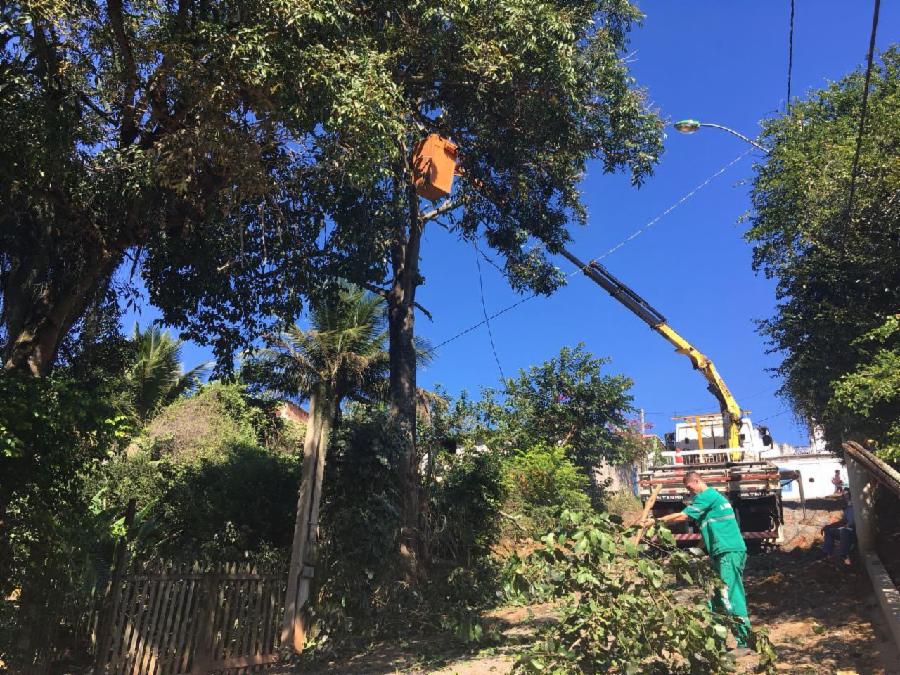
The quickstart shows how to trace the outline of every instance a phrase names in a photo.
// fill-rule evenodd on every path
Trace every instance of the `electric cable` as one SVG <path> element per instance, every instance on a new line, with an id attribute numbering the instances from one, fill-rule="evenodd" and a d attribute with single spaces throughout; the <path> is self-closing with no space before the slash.
<path id="1" fill-rule="evenodd" d="M 501 381 L 505 382 L 506 378 L 498 355 L 485 303 L 484 289 L 481 265 L 480 262 L 481 252 L 476 241 L 472 241 L 475 252 L 475 258 L 478 275 L 481 303 L 484 318 L 484 322 L 487 329 L 490 344 L 494 358 L 501 376 Z"/>
<path id="2" fill-rule="evenodd" d="M 880 11 L 880 0 L 874 0 L 873 16 L 870 37 L 861 106 L 860 118 L 855 151 L 851 172 L 851 179 L 847 212 L 847 217 L 851 217 L 854 199 L 857 175 L 866 118 L 869 90 L 874 57 L 875 44 Z"/>
<path id="3" fill-rule="evenodd" d="M 593 263 L 602 260 L 618 250 L 645 232 L 659 221 L 691 198 L 715 179 L 750 154 L 754 149 L 749 149 L 738 156 L 719 169 L 663 211 L 607 251 L 589 261 L 584 268 L 579 268 L 566 275 L 567 279 L 581 273 Z M 481 326 L 540 295 L 536 293 L 531 293 L 512 304 L 490 315 L 438 344 L 433 348 L 435 351 L 481 327 Z"/>
<path id="4" fill-rule="evenodd" d="M 788 64 L 787 81 L 787 95 L 785 107 L 786 111 L 790 111 L 791 100 L 792 76 L 793 46 L 795 7 L 795 0 L 791 0 L 790 7 L 789 36 Z"/>

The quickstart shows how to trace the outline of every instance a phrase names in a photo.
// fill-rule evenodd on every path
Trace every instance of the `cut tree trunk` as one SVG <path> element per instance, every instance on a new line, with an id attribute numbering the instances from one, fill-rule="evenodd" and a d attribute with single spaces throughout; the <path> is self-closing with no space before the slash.
<path id="1" fill-rule="evenodd" d="M 307 617 L 303 607 L 309 597 L 310 579 L 305 570 L 313 561 L 312 551 L 318 532 L 318 517 L 328 440 L 336 406 L 332 400 L 327 387 L 319 387 L 310 396 L 309 415 L 304 443 L 304 453 L 301 468 L 301 478 L 289 569 L 281 636 L 281 646 L 298 653 L 302 651 L 308 629 Z"/>

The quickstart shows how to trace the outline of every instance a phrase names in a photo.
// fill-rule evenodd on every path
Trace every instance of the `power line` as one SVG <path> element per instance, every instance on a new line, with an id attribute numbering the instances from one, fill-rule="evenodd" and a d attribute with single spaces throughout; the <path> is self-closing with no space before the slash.
<path id="1" fill-rule="evenodd" d="M 719 169 L 691 190 L 662 212 L 607 251 L 588 262 L 586 266 L 604 259 L 645 232 L 660 220 L 694 196 L 698 192 L 719 176 L 750 154 L 753 150 L 749 149 Z M 519 300 L 461 331 L 433 347 L 435 351 L 452 342 L 470 333 L 485 324 L 538 296 L 536 292 L 523 297 Z M 565 276 L 568 279 L 582 272 L 584 268 L 579 268 Z"/>
<path id="2" fill-rule="evenodd" d="M 476 241 L 473 240 L 473 245 L 475 252 L 475 258 L 478 275 L 481 303 L 484 319 L 488 334 L 490 344 L 494 358 L 501 376 L 501 380 L 505 382 L 506 378 L 497 352 L 487 311 L 485 302 L 483 281 L 482 272 L 480 261 L 481 253 Z"/>
<path id="3" fill-rule="evenodd" d="M 768 416 L 765 418 L 756 421 L 757 427 L 761 423 L 771 419 L 776 418 L 789 413 L 793 411 L 790 409 L 785 409 L 778 413 Z"/>
<path id="4" fill-rule="evenodd" d="M 794 26 L 795 6 L 795 0 L 791 0 L 790 9 L 789 36 L 788 64 L 787 81 L 787 95 L 785 107 L 787 111 L 790 111 L 791 97 L 792 73 L 793 49 Z"/>
<path id="5" fill-rule="evenodd" d="M 872 25 L 868 50 L 860 117 L 856 146 L 851 173 L 851 181 L 847 212 L 848 220 L 852 213 L 856 181 L 866 118 L 869 89 L 873 64 L 877 30 L 880 10 L 880 0 L 874 0 Z"/>

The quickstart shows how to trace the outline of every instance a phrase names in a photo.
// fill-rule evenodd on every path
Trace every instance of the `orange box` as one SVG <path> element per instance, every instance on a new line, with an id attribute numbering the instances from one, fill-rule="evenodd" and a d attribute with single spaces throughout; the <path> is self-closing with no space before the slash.
<path id="1" fill-rule="evenodd" d="M 457 145 L 437 134 L 432 133 L 415 145 L 412 159 L 417 194 L 426 199 L 433 201 L 449 196 L 452 190 L 453 180 L 456 171 L 457 151 Z"/>

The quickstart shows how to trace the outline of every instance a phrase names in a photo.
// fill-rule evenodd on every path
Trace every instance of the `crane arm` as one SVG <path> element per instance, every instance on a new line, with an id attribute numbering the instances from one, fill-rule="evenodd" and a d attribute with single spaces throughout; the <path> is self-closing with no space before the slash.
<path id="1" fill-rule="evenodd" d="M 729 447 L 734 448 L 739 446 L 739 433 L 742 411 L 740 407 L 710 359 L 694 347 L 668 324 L 665 317 L 634 291 L 614 276 L 604 267 L 596 262 L 585 263 L 564 248 L 560 250 L 564 257 L 581 269 L 584 274 L 601 287 L 675 347 L 676 351 L 688 357 L 692 364 L 705 378 L 708 390 L 713 394 L 719 403 Z"/>

